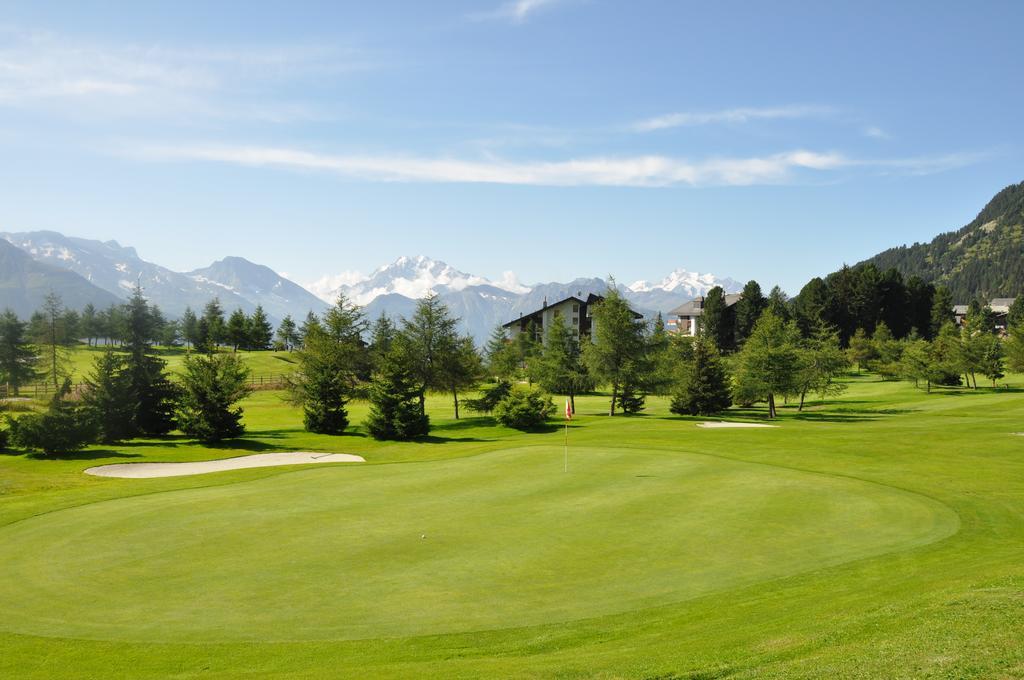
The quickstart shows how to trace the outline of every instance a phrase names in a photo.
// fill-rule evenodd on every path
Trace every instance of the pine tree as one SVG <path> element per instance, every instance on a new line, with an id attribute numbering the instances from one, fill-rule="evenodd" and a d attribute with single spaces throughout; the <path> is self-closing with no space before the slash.
<path id="1" fill-rule="evenodd" d="M 282 320 L 276 332 L 277 341 L 283 349 L 290 351 L 294 349 L 299 343 L 299 337 L 297 328 L 295 323 L 290 315 L 286 315 Z"/>
<path id="2" fill-rule="evenodd" d="M 182 393 L 178 416 L 182 432 L 203 442 L 212 443 L 242 435 L 245 429 L 241 421 L 244 409 L 234 406 L 252 391 L 248 383 L 249 371 L 240 358 L 233 354 L 217 354 L 213 355 L 192 355 L 185 358 L 182 380 Z"/>
<path id="3" fill-rule="evenodd" d="M 1024 295 L 1017 295 L 1008 310 L 1007 323 L 1007 328 L 1024 324 Z"/>
<path id="4" fill-rule="evenodd" d="M 211 351 L 224 342 L 225 338 L 226 327 L 224 313 L 219 298 L 214 298 L 206 304 L 203 313 L 202 318 L 206 323 L 206 334 L 204 343 L 205 349 L 202 351 Z"/>
<path id="5" fill-rule="evenodd" d="M 127 357 L 109 348 L 94 360 L 93 369 L 85 381 L 86 388 L 82 400 L 85 411 L 89 414 L 97 429 L 98 441 L 102 443 L 113 443 L 129 439 L 137 433 L 136 416 L 136 397 L 132 390 L 131 377 L 127 369 Z"/>
<path id="6" fill-rule="evenodd" d="M 936 337 L 945 323 L 954 321 L 953 300 L 952 296 L 948 288 L 940 286 L 935 290 L 931 312 L 931 337 Z"/>
<path id="7" fill-rule="evenodd" d="M 575 395 L 594 387 L 583 360 L 579 342 L 562 319 L 558 318 L 549 326 L 540 356 L 537 362 L 537 377 L 539 385 L 548 392 L 567 395 L 570 401 L 570 409 L 575 414 Z"/>
<path id="8" fill-rule="evenodd" d="M 452 396 L 455 420 L 459 420 L 459 392 L 472 388 L 478 383 L 483 371 L 481 359 L 476 349 L 472 338 L 468 336 L 454 338 L 452 346 L 442 353 L 438 366 L 439 380 Z"/>
<path id="9" fill-rule="evenodd" d="M 611 281 L 602 301 L 592 307 L 593 327 L 593 342 L 584 343 L 584 360 L 591 374 L 595 379 L 611 386 L 612 392 L 608 414 L 613 417 L 621 396 L 627 393 L 630 398 L 630 406 L 635 406 L 636 391 L 644 376 L 637 374 L 646 348 L 643 324 L 635 318 L 627 303 Z"/>
<path id="10" fill-rule="evenodd" d="M 875 347 L 871 340 L 863 328 L 858 328 L 852 337 L 850 338 L 848 351 L 851 362 L 857 365 L 858 370 L 863 370 L 868 367 L 869 363 L 877 358 Z"/>
<path id="11" fill-rule="evenodd" d="M 761 288 L 757 281 L 751 280 L 745 284 L 740 300 L 735 304 L 735 345 L 740 346 L 750 334 L 757 320 L 766 307 L 768 301 L 764 296 Z"/>
<path id="12" fill-rule="evenodd" d="M 379 366 L 384 357 L 390 352 L 395 339 L 397 331 L 392 321 L 386 314 L 382 314 L 374 323 L 371 332 L 371 339 L 369 348 L 371 365 L 375 368 Z"/>
<path id="13" fill-rule="evenodd" d="M 247 344 L 250 349 L 260 351 L 269 349 L 273 338 L 273 328 L 266 315 L 261 305 L 258 304 L 252 315 L 247 321 Z"/>
<path id="14" fill-rule="evenodd" d="M 766 310 L 770 311 L 784 321 L 789 321 L 792 317 L 788 296 L 780 287 L 776 285 L 772 289 L 769 294 L 766 305 Z"/>
<path id="15" fill-rule="evenodd" d="M 152 354 L 152 343 L 155 332 L 155 321 L 150 307 L 143 296 L 140 288 L 136 286 L 132 296 L 124 306 L 125 332 L 122 349 L 126 354 L 126 368 L 129 378 L 130 389 L 136 400 L 135 422 L 140 433 L 152 435 L 164 435 L 175 428 L 175 409 L 178 390 L 166 374 L 166 361 Z"/>
<path id="16" fill-rule="evenodd" d="M 446 389 L 442 375 L 441 368 L 447 359 L 447 355 L 456 350 L 456 320 L 451 317 L 447 308 L 438 296 L 430 295 L 418 301 L 416 309 L 411 319 L 404 320 L 402 334 L 408 342 L 412 372 L 419 386 L 419 401 L 421 413 L 425 414 L 425 399 L 427 391 L 433 389 Z"/>
<path id="17" fill-rule="evenodd" d="M 683 377 L 670 403 L 670 411 L 682 415 L 711 415 L 727 409 L 732 403 L 729 380 L 715 347 L 707 338 L 699 337 L 692 344 L 692 357 L 683 370 Z"/>
<path id="18" fill-rule="evenodd" d="M 1008 331 L 1008 335 L 1004 347 L 1008 367 L 1011 371 L 1019 373 L 1024 371 L 1024 321 L 1019 321 L 1009 326 Z"/>
<path id="19" fill-rule="evenodd" d="M 22 321 L 8 308 L 0 317 L 0 383 L 4 383 L 8 395 L 17 396 L 21 387 L 29 383 L 38 376 L 37 368 L 38 358 L 33 348 L 29 345 L 25 336 L 27 324 Z"/>
<path id="20" fill-rule="evenodd" d="M 835 380 L 850 364 L 840 347 L 838 331 L 820 319 L 810 337 L 804 339 L 800 346 L 799 353 L 798 386 L 800 401 L 798 410 L 802 411 L 808 393 L 817 393 L 823 400 L 826 396 L 839 394 L 846 390 L 846 385 Z"/>
<path id="21" fill-rule="evenodd" d="M 737 356 L 737 381 L 740 386 L 740 392 L 744 397 L 736 400 L 742 402 L 750 395 L 768 402 L 770 419 L 777 417 L 775 395 L 795 394 L 799 388 L 799 332 L 794 322 L 786 322 L 769 308 L 761 316 L 744 346 Z"/>
<path id="22" fill-rule="evenodd" d="M 10 440 L 13 445 L 31 451 L 40 451 L 47 455 L 56 455 L 74 453 L 82 450 L 95 439 L 96 431 L 92 421 L 77 402 L 66 399 L 71 390 L 71 379 L 66 377 L 58 387 L 46 411 L 40 414 L 25 414 L 16 419 L 10 420 Z"/>
<path id="23" fill-rule="evenodd" d="M 48 375 L 51 381 L 55 392 L 59 390 L 61 383 L 70 377 L 69 360 L 66 352 L 67 338 L 64 324 L 63 305 L 59 296 L 51 292 L 45 298 L 41 312 L 33 316 L 32 324 L 35 344 L 43 350 L 44 359 Z"/>
<path id="24" fill-rule="evenodd" d="M 244 348 L 247 343 L 249 335 L 248 320 L 244 312 L 239 307 L 229 316 L 224 332 L 224 339 L 226 343 L 232 346 L 233 352 L 237 352 L 240 347 Z"/>
<path id="25" fill-rule="evenodd" d="M 999 337 L 990 333 L 985 338 L 979 369 L 982 374 L 992 382 L 992 387 L 995 388 L 997 381 L 1005 376 L 1005 370 L 1004 353 L 1002 343 Z"/>
<path id="26" fill-rule="evenodd" d="M 190 307 L 186 307 L 181 320 L 181 334 L 186 344 L 186 348 L 190 349 L 197 346 L 198 334 L 198 320 L 194 312 Z"/>
<path id="27" fill-rule="evenodd" d="M 709 291 L 705 297 L 700 322 L 700 334 L 714 343 L 719 350 L 726 350 L 732 347 L 735 334 L 733 326 L 730 322 L 730 311 L 726 304 L 724 291 L 719 285 Z"/>
<path id="28" fill-rule="evenodd" d="M 375 370 L 369 389 L 370 412 L 364 424 L 373 438 L 381 440 L 407 440 L 428 434 L 430 429 L 429 418 L 420 408 L 420 383 L 413 370 L 414 365 L 407 342 L 404 337 L 398 336 L 389 351 L 383 355 Z"/>
<path id="29" fill-rule="evenodd" d="M 369 365 L 368 352 L 361 338 L 361 332 L 364 326 L 361 311 L 342 297 L 326 317 L 332 319 L 330 325 L 314 321 L 307 324 L 302 348 L 295 353 L 299 369 L 288 377 L 288 387 L 291 400 L 303 408 L 305 427 L 308 431 L 325 434 L 341 434 L 349 425 L 347 406 L 356 384 Z"/>
<path id="30" fill-rule="evenodd" d="M 516 347 L 509 339 L 504 327 L 498 325 L 492 333 L 484 349 L 486 370 L 490 375 L 499 379 L 509 379 L 514 376 L 519 364 L 516 353 Z"/>
<path id="31" fill-rule="evenodd" d="M 88 346 L 92 346 L 99 335 L 97 311 L 92 303 L 87 303 L 83 309 L 80 319 L 80 332 L 85 337 Z"/>
<path id="32" fill-rule="evenodd" d="M 323 330 L 320 320 L 314 312 L 309 311 L 305 319 L 299 328 L 299 344 L 303 344 L 308 334 L 315 329 Z"/>

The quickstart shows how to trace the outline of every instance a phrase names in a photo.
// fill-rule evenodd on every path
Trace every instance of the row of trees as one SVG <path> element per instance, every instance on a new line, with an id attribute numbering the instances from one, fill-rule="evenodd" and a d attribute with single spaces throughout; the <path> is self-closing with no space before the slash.
<path id="1" fill-rule="evenodd" d="M 203 441 L 214 441 L 242 434 L 241 410 L 233 405 L 248 393 L 248 370 L 233 354 L 198 354 L 186 357 L 184 374 L 174 383 L 166 369 L 166 362 L 153 352 L 153 342 L 161 317 L 137 288 L 124 307 L 122 343 L 99 355 L 78 394 L 72 394 L 70 377 L 61 373 L 55 330 L 46 340 L 54 354 L 42 353 L 42 360 L 53 362 L 50 370 L 59 382 L 47 411 L 40 414 L 28 414 L 9 421 L 10 439 L 14 446 L 56 454 L 77 450 L 90 442 L 112 443 L 140 436 L 164 435 L 176 428 Z M 0 318 L 0 376 L 13 386 L 34 376 L 41 355 L 26 341 L 26 324 L 7 311 Z M 51 330 L 61 316 L 58 299 L 47 299 Z"/>

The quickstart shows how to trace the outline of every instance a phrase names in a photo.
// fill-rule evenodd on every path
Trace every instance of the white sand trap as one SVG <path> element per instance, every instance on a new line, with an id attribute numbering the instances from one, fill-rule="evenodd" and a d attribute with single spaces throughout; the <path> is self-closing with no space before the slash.
<path id="1" fill-rule="evenodd" d="M 779 426 L 774 425 L 755 423 L 735 422 L 715 421 L 698 423 L 698 427 L 711 429 L 728 428 L 774 428 Z"/>
<path id="2" fill-rule="evenodd" d="M 171 463 L 132 463 L 104 465 L 88 468 L 83 472 L 95 476 L 125 478 L 152 478 L 194 475 L 230 470 L 303 464 L 347 462 L 366 462 L 363 457 L 351 454 L 338 454 L 306 452 L 281 452 L 254 455 L 207 461 Z"/>

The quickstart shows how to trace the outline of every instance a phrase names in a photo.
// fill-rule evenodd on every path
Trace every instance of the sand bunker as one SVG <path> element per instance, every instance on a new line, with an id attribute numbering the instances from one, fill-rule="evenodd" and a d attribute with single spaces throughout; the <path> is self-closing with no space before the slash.
<path id="1" fill-rule="evenodd" d="M 282 452 L 253 455 L 208 461 L 170 463 L 130 463 L 105 465 L 88 468 L 84 472 L 93 476 L 128 478 L 151 478 L 194 475 L 230 470 L 303 464 L 347 462 L 365 462 L 364 458 L 358 455 L 305 452 Z"/>
<path id="2" fill-rule="evenodd" d="M 774 425 L 755 423 L 735 422 L 713 421 L 698 423 L 698 427 L 711 429 L 724 428 L 774 428 L 779 426 Z"/>

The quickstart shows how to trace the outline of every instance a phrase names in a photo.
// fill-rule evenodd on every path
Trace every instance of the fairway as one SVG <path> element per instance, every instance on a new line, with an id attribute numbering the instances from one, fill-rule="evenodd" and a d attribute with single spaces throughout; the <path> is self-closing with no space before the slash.
<path id="1" fill-rule="evenodd" d="M 208 486 L 96 502 L 30 518 L 0 528 L 0 627 L 13 633 L 50 636 L 58 620 L 60 637 L 141 642 L 219 642 L 358 639 L 474 631 L 535 625 L 637 610 L 934 542 L 957 531 L 958 518 L 949 508 L 924 496 L 865 481 L 719 457 L 648 449 L 580 447 L 572 450 L 569 474 L 563 474 L 561 447 L 537 446 L 506 449 L 460 459 L 412 464 L 302 469 L 252 481 L 225 484 L 212 475 Z"/>

